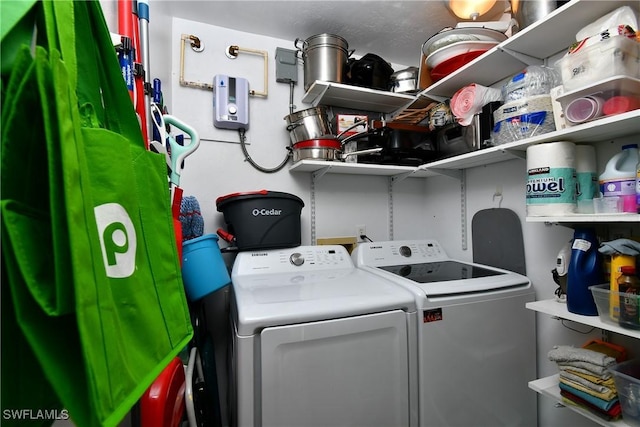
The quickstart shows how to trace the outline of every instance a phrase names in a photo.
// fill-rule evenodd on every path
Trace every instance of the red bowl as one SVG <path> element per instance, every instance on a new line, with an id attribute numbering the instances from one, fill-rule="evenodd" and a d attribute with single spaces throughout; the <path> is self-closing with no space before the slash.
<path id="1" fill-rule="evenodd" d="M 468 52 L 455 56 L 442 62 L 431 69 L 430 74 L 433 82 L 440 80 L 486 52 L 488 49 L 480 50 Z"/>

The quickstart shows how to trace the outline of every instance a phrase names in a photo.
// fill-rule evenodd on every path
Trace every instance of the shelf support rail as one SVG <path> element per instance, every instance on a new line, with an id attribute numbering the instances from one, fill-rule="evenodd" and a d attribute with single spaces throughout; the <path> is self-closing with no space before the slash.
<path id="1" fill-rule="evenodd" d="M 460 192 L 461 214 L 461 247 L 464 252 L 468 249 L 467 223 L 466 188 L 466 174 L 465 170 L 461 170 L 463 171 L 458 171 L 461 173 L 460 182 Z"/>
<path id="2" fill-rule="evenodd" d="M 311 172 L 310 195 L 310 216 L 311 238 L 311 244 L 315 246 L 317 237 L 316 234 L 316 181 L 323 177 L 331 168 L 331 166 L 326 166 L 312 173 Z"/>
<path id="3" fill-rule="evenodd" d="M 311 245 L 316 245 L 316 213 L 315 180 L 316 180 L 315 173 L 311 174 L 310 191 L 310 221 Z"/>
<path id="4" fill-rule="evenodd" d="M 394 223 L 393 219 L 394 215 L 393 206 L 393 190 L 394 180 L 395 176 L 389 178 L 388 183 L 388 215 L 389 219 L 388 222 L 388 226 L 389 240 L 394 240 Z M 411 175 L 411 172 L 407 174 Z M 407 175 L 406 173 L 402 175 Z M 403 179 L 407 177 L 405 176 Z"/>

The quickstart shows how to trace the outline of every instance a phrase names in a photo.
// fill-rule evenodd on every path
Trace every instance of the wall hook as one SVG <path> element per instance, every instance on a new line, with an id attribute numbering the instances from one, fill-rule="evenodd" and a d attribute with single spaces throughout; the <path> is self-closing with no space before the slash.
<path id="1" fill-rule="evenodd" d="M 502 200 L 503 198 L 502 191 L 501 187 L 497 187 L 495 192 L 493 195 L 493 199 L 492 199 L 495 206 L 496 200 L 497 199 L 498 199 L 497 206 L 499 209 L 501 206 Z"/>

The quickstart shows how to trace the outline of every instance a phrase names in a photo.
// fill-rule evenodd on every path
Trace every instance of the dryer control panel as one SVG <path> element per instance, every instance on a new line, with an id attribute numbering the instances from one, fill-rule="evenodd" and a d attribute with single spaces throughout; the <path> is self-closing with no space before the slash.
<path id="1" fill-rule="evenodd" d="M 322 245 L 320 246 L 302 246 L 291 248 L 259 251 L 239 252 L 233 264 L 233 275 L 245 276 L 255 274 L 283 273 L 299 271 L 329 270 L 345 268 L 354 269 L 354 265 L 348 252 L 342 245 Z"/>

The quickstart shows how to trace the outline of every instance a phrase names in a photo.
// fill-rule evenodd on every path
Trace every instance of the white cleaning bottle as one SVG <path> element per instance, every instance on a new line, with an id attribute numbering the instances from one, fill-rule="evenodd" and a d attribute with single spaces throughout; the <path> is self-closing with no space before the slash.
<path id="1" fill-rule="evenodd" d="M 638 149 L 638 144 L 629 144 L 622 146 L 622 151 L 613 156 L 608 162 L 603 173 L 599 176 L 599 182 L 601 191 L 604 197 L 610 197 L 617 196 L 623 198 L 623 212 L 637 213 L 636 190 L 636 185 L 637 165 L 640 160 Z"/>

